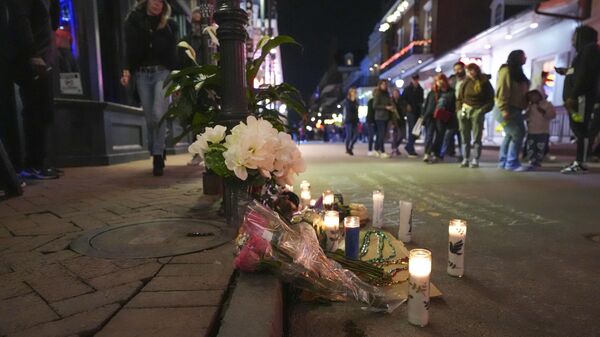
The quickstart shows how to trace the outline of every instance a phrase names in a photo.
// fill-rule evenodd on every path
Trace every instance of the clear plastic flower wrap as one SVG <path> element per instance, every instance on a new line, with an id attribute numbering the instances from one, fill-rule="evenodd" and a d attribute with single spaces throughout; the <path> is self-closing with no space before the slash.
<path id="1" fill-rule="evenodd" d="M 365 305 L 365 309 L 374 311 L 391 312 L 406 300 L 405 299 L 363 281 L 353 273 L 327 257 L 320 246 L 313 228 L 308 223 L 302 223 L 292 226 L 275 212 L 253 200 L 248 206 L 237 240 L 238 252 L 234 262 L 237 268 L 243 271 L 251 272 L 256 271 L 269 267 L 276 270 L 283 279 L 302 289 L 308 290 L 322 297 L 335 300 L 339 299 L 352 298 Z"/>

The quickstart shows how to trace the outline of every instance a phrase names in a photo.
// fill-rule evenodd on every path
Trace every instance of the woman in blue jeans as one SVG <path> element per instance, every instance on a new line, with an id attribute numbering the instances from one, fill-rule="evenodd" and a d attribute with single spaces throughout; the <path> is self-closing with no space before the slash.
<path id="1" fill-rule="evenodd" d="M 526 61 L 526 54 L 521 50 L 514 50 L 509 54 L 507 63 L 501 66 L 498 73 L 495 102 L 499 112 L 499 121 L 504 124 L 504 128 L 505 136 L 500 148 L 499 161 L 499 168 L 517 172 L 527 170 L 521 164 L 519 160 L 519 156 L 525 134 L 524 118 L 522 112 L 527 106 L 527 100 L 526 95 L 529 88 L 529 81 L 523 72 L 522 67 Z"/>
<path id="2" fill-rule="evenodd" d="M 375 124 L 377 129 L 377 136 L 375 150 L 380 158 L 389 158 L 389 154 L 385 153 L 384 144 L 387 131 L 387 125 L 390 118 L 390 113 L 393 108 L 392 101 L 388 91 L 388 81 L 383 79 L 378 82 L 377 87 L 374 92 L 374 97 L 373 104 Z"/>
<path id="3" fill-rule="evenodd" d="M 153 158 L 153 176 L 162 176 L 164 168 L 166 125 L 159 122 L 168 109 L 169 101 L 165 96 L 164 82 L 176 64 L 177 25 L 174 21 L 170 20 L 171 8 L 164 0 L 140 0 L 126 18 L 125 25 L 126 65 L 122 75 L 121 82 L 125 87 L 129 84 L 131 76 L 135 76 L 135 83 L 146 118 L 148 133 L 148 140 L 149 150 Z"/>

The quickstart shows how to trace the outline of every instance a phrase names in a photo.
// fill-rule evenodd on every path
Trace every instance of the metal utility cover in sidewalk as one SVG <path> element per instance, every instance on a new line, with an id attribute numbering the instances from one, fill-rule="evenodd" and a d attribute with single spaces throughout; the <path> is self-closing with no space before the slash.
<path id="1" fill-rule="evenodd" d="M 71 249 L 81 254 L 94 257 L 111 258 L 155 258 L 187 254 L 212 248 L 223 244 L 231 239 L 233 234 L 227 230 L 227 225 L 222 222 L 207 220 L 185 219 L 160 219 L 156 220 L 107 227 L 95 230 L 83 235 L 71 243 Z"/>

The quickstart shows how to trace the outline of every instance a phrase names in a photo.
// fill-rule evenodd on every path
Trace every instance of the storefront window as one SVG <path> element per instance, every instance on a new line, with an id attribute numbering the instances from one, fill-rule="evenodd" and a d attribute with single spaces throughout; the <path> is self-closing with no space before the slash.
<path id="1" fill-rule="evenodd" d="M 80 70 L 78 62 L 79 58 L 79 50 L 77 38 L 77 21 L 73 9 L 73 0 L 60 0 L 60 17 L 59 28 L 55 34 L 55 41 L 57 49 L 56 65 L 59 73 L 60 83 L 60 90 L 61 94 L 72 95 L 82 95 L 83 93 L 81 82 Z"/>

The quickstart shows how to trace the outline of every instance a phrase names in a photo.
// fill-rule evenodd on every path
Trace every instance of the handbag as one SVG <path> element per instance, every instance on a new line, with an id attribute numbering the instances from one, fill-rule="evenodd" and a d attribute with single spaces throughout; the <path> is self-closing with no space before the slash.
<path id="1" fill-rule="evenodd" d="M 416 122 L 411 132 L 412 132 L 413 136 L 418 137 L 419 137 L 422 131 L 423 123 L 423 117 L 419 117 Z"/>
<path id="2" fill-rule="evenodd" d="M 443 108 L 439 108 L 435 110 L 433 115 L 434 119 L 439 120 L 444 123 L 445 123 L 449 122 L 452 116 L 452 112 Z"/>

